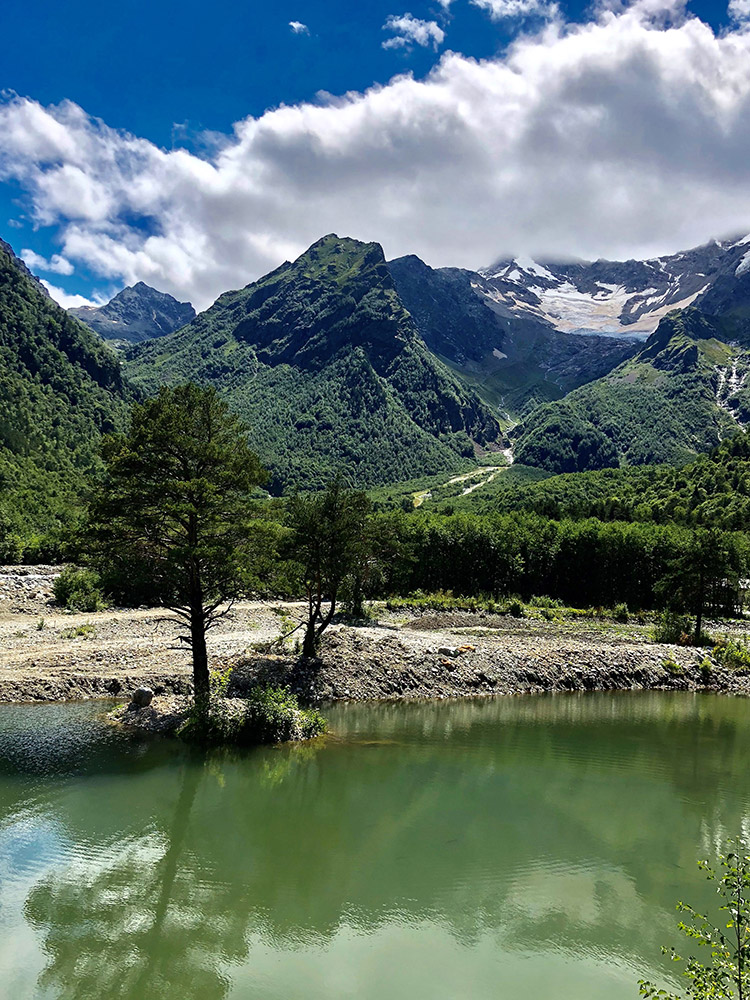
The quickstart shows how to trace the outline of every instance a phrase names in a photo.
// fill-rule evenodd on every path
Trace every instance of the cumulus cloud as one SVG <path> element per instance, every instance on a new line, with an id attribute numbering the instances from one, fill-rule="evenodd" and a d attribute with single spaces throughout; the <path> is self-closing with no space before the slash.
<path id="1" fill-rule="evenodd" d="M 70 294 L 58 287 L 53 285 L 46 280 L 42 278 L 41 283 L 47 290 L 52 298 L 61 306 L 66 309 L 87 306 L 97 306 L 104 303 L 99 299 L 91 300 L 80 294 Z"/>
<path id="2" fill-rule="evenodd" d="M 738 22 L 750 21 L 750 0 L 730 0 L 728 7 L 728 12 L 731 18 Z"/>
<path id="3" fill-rule="evenodd" d="M 388 39 L 381 44 L 384 49 L 412 48 L 415 44 L 424 47 L 432 46 L 436 50 L 443 42 L 445 38 L 445 31 L 434 21 L 427 21 L 416 18 L 410 12 L 402 15 L 390 15 L 383 26 L 383 30 L 394 32 L 394 37 Z"/>
<path id="4" fill-rule="evenodd" d="M 294 34 L 309 34 L 309 29 L 307 25 L 299 21 L 294 20 L 289 22 L 289 26 L 291 30 Z"/>
<path id="5" fill-rule="evenodd" d="M 20 252 L 22 258 L 32 272 L 40 271 L 61 274 L 59 275 L 68 276 L 74 274 L 74 268 L 71 262 L 64 257 L 58 254 L 54 254 L 49 260 L 30 249 L 24 249 Z"/>
<path id="6" fill-rule="evenodd" d="M 518 20 L 533 17 L 548 19 L 556 18 L 559 14 L 559 4 L 546 0 L 471 0 L 472 5 L 480 8 L 487 12 L 493 20 L 501 21 L 514 19 Z"/>
<path id="7" fill-rule="evenodd" d="M 389 257 L 416 252 L 432 265 L 482 266 L 504 254 L 627 257 L 678 250 L 727 233 L 750 232 L 750 33 L 743 27 L 717 34 L 695 17 L 680 14 L 681 5 L 643 0 L 625 9 L 602 10 L 590 24 L 548 24 L 537 34 L 523 36 L 500 57 L 482 62 L 448 52 L 424 81 L 402 74 L 386 85 L 316 103 L 282 107 L 235 124 L 233 134 L 200 157 L 185 149 L 166 151 L 141 138 L 112 129 L 70 102 L 48 107 L 14 96 L 0 104 L 0 176 L 11 178 L 28 193 L 28 212 L 37 226 L 55 226 L 63 257 L 119 284 L 143 280 L 203 308 L 225 289 L 245 285 L 329 232 L 382 242 Z"/>

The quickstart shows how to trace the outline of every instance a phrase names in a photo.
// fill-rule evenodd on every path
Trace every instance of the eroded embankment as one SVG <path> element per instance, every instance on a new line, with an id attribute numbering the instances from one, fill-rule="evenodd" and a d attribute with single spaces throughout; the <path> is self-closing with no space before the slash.
<path id="1" fill-rule="evenodd" d="M 318 661 L 305 660 L 289 655 L 266 655 L 251 651 L 253 645 L 279 634 L 280 611 L 292 614 L 300 609 L 248 603 L 237 607 L 210 639 L 212 666 L 233 668 L 230 692 L 240 695 L 255 682 L 288 684 L 307 703 L 346 700 L 444 698 L 537 692 L 649 689 L 711 690 L 742 694 L 750 693 L 750 677 L 706 663 L 707 651 L 652 643 L 647 625 L 592 621 L 547 621 L 465 613 L 422 615 L 381 611 L 380 619 L 357 626 L 336 625 L 327 632 Z M 40 629 L 36 617 L 12 615 L 0 621 L 0 701 L 52 701 L 113 697 L 127 699 L 138 686 L 149 686 L 158 694 L 182 695 L 190 693 L 189 651 L 177 641 L 174 627 L 158 608 L 67 616 L 52 611 Z M 718 622 L 714 631 L 730 627 Z"/>
<path id="2" fill-rule="evenodd" d="M 313 703 L 344 700 L 448 698 L 526 693 L 644 689 L 711 690 L 742 694 L 750 692 L 750 678 L 714 664 L 706 671 L 706 651 L 646 643 L 622 643 L 571 637 L 507 636 L 491 641 L 454 635 L 451 646 L 428 642 L 436 633 L 426 633 L 427 644 L 415 643 L 412 635 L 386 635 L 378 639 L 343 628 L 329 637 L 318 662 L 281 656 L 239 658 L 234 662 L 230 692 L 241 694 L 256 682 L 288 684 L 303 700 Z"/>

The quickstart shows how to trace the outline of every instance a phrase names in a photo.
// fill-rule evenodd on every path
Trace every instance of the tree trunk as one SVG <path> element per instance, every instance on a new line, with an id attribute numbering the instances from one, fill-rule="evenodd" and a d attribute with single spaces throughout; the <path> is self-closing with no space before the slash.
<path id="1" fill-rule="evenodd" d="M 315 657 L 317 652 L 316 645 L 316 640 L 315 619 L 311 616 L 307 623 L 305 633 L 302 652 L 304 657 Z"/>
<path id="2" fill-rule="evenodd" d="M 694 639 L 694 646 L 699 646 L 701 641 L 703 612 L 705 600 L 705 583 L 703 575 L 701 573 L 699 584 L 699 593 L 696 611 L 696 621 Z"/>
<path id="3" fill-rule="evenodd" d="M 197 607 L 191 607 L 191 639 L 193 666 L 193 674 L 195 701 L 200 710 L 207 708 L 210 694 L 210 683 L 206 642 L 205 624 L 202 604 Z"/>

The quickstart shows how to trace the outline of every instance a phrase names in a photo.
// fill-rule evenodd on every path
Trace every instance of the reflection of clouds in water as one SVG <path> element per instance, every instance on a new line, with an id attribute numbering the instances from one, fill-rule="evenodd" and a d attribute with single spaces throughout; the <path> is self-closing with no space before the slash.
<path id="1" fill-rule="evenodd" d="M 568 870 L 545 859 L 537 867 L 525 871 L 514 880 L 507 897 L 507 907 L 513 912 L 514 920 L 533 924 L 540 923 L 552 915 L 563 915 L 569 927 L 568 932 L 577 927 L 582 932 L 591 927 L 619 925 L 620 930 L 638 930 L 645 917 L 653 922 L 653 914 L 638 892 L 634 881 L 627 873 L 602 866 L 587 866 Z"/>
<path id="2" fill-rule="evenodd" d="M 39 949 L 38 936 L 22 917 L 26 900 L 40 876 L 59 854 L 63 847 L 56 824 L 43 814 L 30 810 L 15 815 L 0 827 L 0 978 L 3 994 L 16 1000 L 31 998 L 34 992 L 34 980 L 44 966 L 44 958 Z"/>
<path id="3" fill-rule="evenodd" d="M 712 817 L 704 817 L 701 821 L 701 850 L 704 857 L 712 866 L 716 863 L 719 856 L 725 854 L 729 840 L 738 837 L 750 848 L 750 814 L 745 812 L 740 818 L 738 825 L 730 829 L 724 821 L 724 816 L 726 812 L 726 804 L 722 803 L 723 808 L 715 806 Z"/>
<path id="4" fill-rule="evenodd" d="M 49 964 L 38 982 L 56 1000 L 143 1000 L 144 983 L 161 1000 L 215 1000 L 226 995 L 247 1000 L 413 997 L 535 998 L 596 996 L 632 1000 L 637 974 L 647 974 L 674 926 L 674 901 L 681 896 L 702 906 L 695 864 L 706 829 L 714 836 L 747 815 L 742 798 L 748 782 L 741 753 L 748 724 L 722 701 L 712 701 L 713 715 L 694 699 L 608 697 L 509 700 L 503 702 L 336 710 L 338 735 L 315 744 L 200 757 L 154 745 L 141 770 L 118 771 L 120 757 L 113 755 L 112 773 L 51 787 L 51 807 L 72 844 L 30 889 L 26 913 L 44 945 Z M 664 704 L 665 726 L 654 725 L 657 702 Z M 466 987 L 451 994 L 454 978 Z"/>
<path id="5" fill-rule="evenodd" d="M 281 955 L 266 948 L 262 939 L 249 936 L 247 964 L 236 970 L 226 1000 L 330 1000 L 350 997 L 359 1000 L 510 1000 L 527 997 L 537 1000 L 579 1000 L 583 997 L 633 998 L 636 976 L 643 972 L 606 956 L 577 955 L 573 962 L 569 956 L 551 949 L 541 952 L 506 947 L 497 933 L 485 933 L 467 945 L 455 937 L 448 928 L 426 920 L 411 924 L 392 922 L 364 934 L 344 924 L 324 944 L 286 951 Z"/>

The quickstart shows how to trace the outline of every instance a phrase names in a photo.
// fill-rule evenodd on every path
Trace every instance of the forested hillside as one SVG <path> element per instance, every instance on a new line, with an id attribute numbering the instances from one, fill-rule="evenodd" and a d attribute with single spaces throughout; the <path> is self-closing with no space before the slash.
<path id="1" fill-rule="evenodd" d="M 250 443 L 273 474 L 271 488 L 276 492 L 292 485 L 311 490 L 324 485 L 338 469 L 353 483 L 367 485 L 400 480 L 429 472 L 459 470 L 480 449 L 499 447 L 503 443 L 497 420 L 480 398 L 428 350 L 397 294 L 380 246 L 328 235 L 293 263 L 287 263 L 247 288 L 223 294 L 214 305 L 179 332 L 133 349 L 126 367 L 136 384 L 151 393 L 161 384 L 190 380 L 214 384 L 250 426 Z"/>
<path id="2" fill-rule="evenodd" d="M 100 436 L 122 425 L 127 410 L 126 391 L 118 361 L 111 351 L 92 333 L 52 301 L 5 244 L 0 244 L 0 393 L 3 403 L 0 419 L 0 548 L 4 549 L 3 558 L 12 558 L 21 538 L 27 539 L 35 530 L 47 531 L 67 518 L 84 475 L 96 461 Z"/>
<path id="3" fill-rule="evenodd" d="M 433 511 L 470 511 L 480 515 L 518 512 L 533 513 L 557 520 L 595 518 L 605 521 L 635 521 L 715 528 L 730 531 L 745 531 L 750 523 L 750 440 L 744 432 L 729 438 L 710 454 L 702 456 L 682 467 L 664 465 L 621 468 L 557 475 L 545 475 L 536 470 L 515 465 L 464 496 L 462 487 L 451 490 L 432 487 L 431 499 L 424 506 Z M 382 509 L 403 507 L 402 498 L 411 495 L 406 487 L 375 492 L 377 506 Z"/>
<path id="4" fill-rule="evenodd" d="M 691 308 L 668 315 L 635 356 L 604 377 L 574 391 L 563 400 L 539 407 L 530 414 L 519 428 L 515 454 L 518 462 L 560 473 L 629 465 L 668 463 L 680 465 L 718 445 L 725 436 L 738 432 L 750 413 L 750 395 L 744 385 L 750 365 L 750 354 L 741 347 L 725 342 L 726 329 L 722 321 Z"/>

